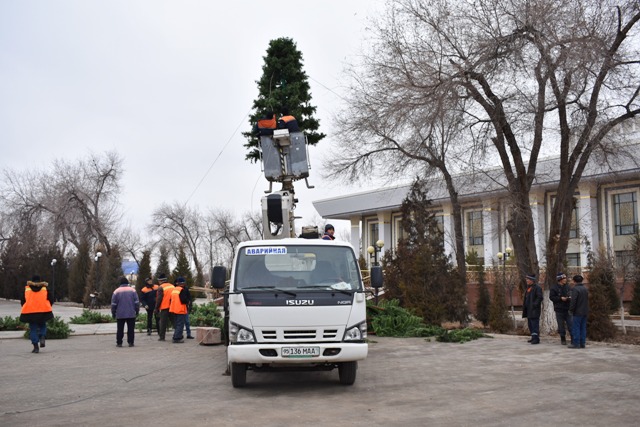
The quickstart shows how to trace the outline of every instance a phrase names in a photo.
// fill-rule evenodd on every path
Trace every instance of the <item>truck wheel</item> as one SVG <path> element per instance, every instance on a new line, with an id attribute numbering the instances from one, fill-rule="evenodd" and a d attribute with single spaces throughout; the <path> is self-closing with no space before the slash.
<path id="1" fill-rule="evenodd" d="M 232 384 L 234 388 L 244 387 L 246 384 L 246 379 L 247 363 L 230 363 L 231 376 Z"/>
<path id="2" fill-rule="evenodd" d="M 345 385 L 353 385 L 355 381 L 356 377 L 357 365 L 357 361 L 351 362 L 344 362 L 340 363 L 338 367 L 340 384 Z"/>

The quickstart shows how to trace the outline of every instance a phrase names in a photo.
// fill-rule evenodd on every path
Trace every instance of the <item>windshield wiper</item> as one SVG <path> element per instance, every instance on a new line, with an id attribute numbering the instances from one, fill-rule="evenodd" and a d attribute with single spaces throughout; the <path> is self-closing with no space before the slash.
<path id="1" fill-rule="evenodd" d="M 268 286 L 264 285 L 266 286 L 255 286 L 245 287 L 238 289 L 238 291 L 242 291 L 252 289 L 267 289 L 286 294 L 293 296 L 298 296 L 293 292 L 284 290 L 277 288 L 274 286 Z"/>
<path id="2" fill-rule="evenodd" d="M 296 288 L 301 289 L 308 289 L 319 288 L 317 289 L 323 288 L 327 290 L 330 290 L 334 292 L 339 292 L 348 295 L 352 295 L 352 292 L 342 289 L 336 289 L 331 287 L 331 285 L 307 285 L 305 286 L 299 286 Z"/>

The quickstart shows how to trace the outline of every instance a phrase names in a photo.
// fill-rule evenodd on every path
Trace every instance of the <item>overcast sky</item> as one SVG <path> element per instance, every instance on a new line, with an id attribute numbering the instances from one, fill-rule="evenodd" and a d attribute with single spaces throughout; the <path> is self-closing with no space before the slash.
<path id="1" fill-rule="evenodd" d="M 330 117 L 344 102 L 334 92 L 340 93 L 345 84 L 344 65 L 355 60 L 364 42 L 367 20 L 383 2 L 364 0 L 277 3 L 264 1 L 239 1 L 235 2 L 134 0 L 110 1 L 67 0 L 61 1 L 0 1 L 0 169 L 12 168 L 21 171 L 31 167 L 48 168 L 56 158 L 74 159 L 114 149 L 125 158 L 122 202 L 126 217 L 135 228 L 148 225 L 151 211 L 163 202 L 185 202 L 219 155 L 218 159 L 189 203 L 203 207 L 221 207 L 240 214 L 250 209 L 259 210 L 261 196 L 268 185 L 257 165 L 246 162 L 241 132 L 250 129 L 246 116 L 258 94 L 256 84 L 270 39 L 292 37 L 302 54 L 321 128 L 328 137 L 310 151 L 312 167 L 310 181 L 317 188 L 307 191 L 302 181 L 295 187 L 299 201 L 297 213 L 305 218 L 296 224 L 308 223 L 317 215 L 311 201 L 362 190 L 322 179 L 323 162 L 329 155 L 339 156 L 339 135 L 335 134 Z"/>

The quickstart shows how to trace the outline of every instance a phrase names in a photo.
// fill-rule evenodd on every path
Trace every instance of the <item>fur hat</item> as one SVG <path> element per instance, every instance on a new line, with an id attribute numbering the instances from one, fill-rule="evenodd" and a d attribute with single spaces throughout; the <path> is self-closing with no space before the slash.
<path id="1" fill-rule="evenodd" d="M 526 274 L 526 279 L 530 280 L 535 282 L 536 280 L 536 275 L 534 274 L 528 274 L 527 276 Z"/>

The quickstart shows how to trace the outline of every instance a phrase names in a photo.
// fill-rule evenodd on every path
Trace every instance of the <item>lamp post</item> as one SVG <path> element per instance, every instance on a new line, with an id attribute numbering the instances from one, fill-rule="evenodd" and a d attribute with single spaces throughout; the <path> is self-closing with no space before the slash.
<path id="1" fill-rule="evenodd" d="M 129 279 L 129 283 L 131 287 L 135 287 L 135 284 L 133 284 L 133 277 L 135 272 L 133 270 L 130 272 Z"/>
<path id="2" fill-rule="evenodd" d="M 96 275 L 95 280 L 95 292 L 98 292 L 99 278 L 99 261 L 102 256 L 102 252 L 98 251 L 95 256 L 94 259 L 96 263 L 96 267 L 95 272 Z"/>
<path id="3" fill-rule="evenodd" d="M 52 272 L 52 284 L 51 289 L 53 301 L 55 302 L 55 264 L 56 266 L 57 261 L 54 257 L 51 262 Z"/>
<path id="4" fill-rule="evenodd" d="M 384 241 L 382 240 L 378 240 L 375 245 L 376 246 L 370 246 L 366 249 L 369 254 L 371 258 L 372 255 L 374 258 L 374 266 L 378 266 L 379 265 L 378 260 L 378 254 L 382 249 L 384 246 Z M 378 293 L 379 289 L 378 287 L 374 287 L 375 291 L 374 295 L 375 297 L 375 301 L 374 299 L 376 306 L 378 303 Z"/>

